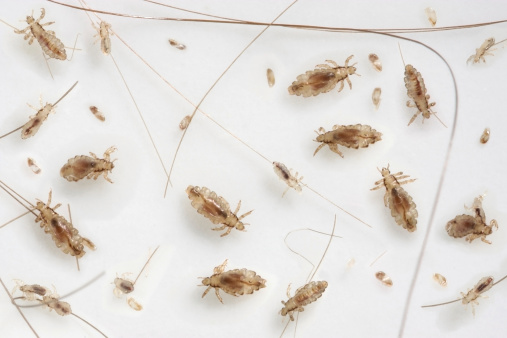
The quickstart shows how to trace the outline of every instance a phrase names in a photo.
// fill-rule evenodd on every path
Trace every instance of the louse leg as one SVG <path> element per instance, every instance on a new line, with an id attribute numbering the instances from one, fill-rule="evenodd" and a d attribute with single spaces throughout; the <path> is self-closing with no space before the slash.
<path id="1" fill-rule="evenodd" d="M 331 69 L 331 67 L 329 65 L 325 64 L 320 64 L 316 65 L 316 68 L 325 69 Z"/>
<path id="2" fill-rule="evenodd" d="M 338 82 L 340 82 L 340 89 L 339 87 L 338 92 L 341 92 L 343 90 L 344 86 L 344 81 L 342 80 Z"/>
<path id="3" fill-rule="evenodd" d="M 242 215 L 237 219 L 240 220 L 251 214 L 254 210 L 252 210 Z"/>
<path id="4" fill-rule="evenodd" d="M 230 227 L 226 230 L 227 231 L 219 236 L 222 237 L 226 236 L 231 232 L 233 228 L 231 227 Z"/>
<path id="5" fill-rule="evenodd" d="M 397 182 L 401 185 L 413 182 L 417 180 L 418 179 L 411 179 L 409 180 L 403 181 L 399 181 Z"/>
<path id="6" fill-rule="evenodd" d="M 92 153 L 94 152 L 89 152 L 89 153 L 94 159 L 99 160 L 99 158 L 95 155 L 97 154 Z"/>
<path id="7" fill-rule="evenodd" d="M 237 214 L 241 206 L 241 199 L 238 203 L 238 204 L 234 212 L 234 214 Z"/>
<path id="8" fill-rule="evenodd" d="M 409 122 L 407 126 L 408 126 L 412 123 L 414 122 L 414 121 L 420 113 L 420 111 L 417 111 L 419 112 L 415 113 Z"/>
<path id="9" fill-rule="evenodd" d="M 348 75 L 345 79 L 346 80 L 348 84 L 350 89 L 352 89 L 352 84 L 350 79 Z M 343 85 L 343 80 L 342 83 Z"/>
<path id="10" fill-rule="evenodd" d="M 331 151 L 335 152 L 336 153 L 342 157 L 343 159 L 344 155 L 338 150 L 338 148 L 337 144 L 328 144 L 329 147 Z"/>
<path id="11" fill-rule="evenodd" d="M 481 236 L 481 241 L 483 241 L 483 242 L 488 244 L 492 244 L 492 242 L 486 239 L 486 235 L 482 235 L 484 236 Z"/>
<path id="12" fill-rule="evenodd" d="M 289 299 L 291 298 L 290 291 L 291 284 L 289 284 L 287 288 L 286 294 L 287 294 L 288 299 Z M 283 300 L 282 303 L 283 304 L 285 305 L 285 303 Z"/>
<path id="13" fill-rule="evenodd" d="M 213 274 L 219 274 L 223 273 L 224 270 L 228 262 L 227 258 L 222 264 L 214 268 Z"/>
<path id="14" fill-rule="evenodd" d="M 325 143 L 323 143 L 319 145 L 316 149 L 313 155 L 314 157 L 318 151 L 320 151 L 321 148 L 325 146 Z"/>
<path id="15" fill-rule="evenodd" d="M 103 174 L 104 179 L 109 182 L 112 183 L 114 182 L 108 177 L 108 172 L 106 171 L 104 171 Z"/>
<path id="16" fill-rule="evenodd" d="M 91 250 L 95 250 L 96 248 L 96 247 L 93 242 L 92 242 L 88 239 L 83 237 L 81 238 L 82 240 L 82 244 L 91 249 Z"/>
<path id="17" fill-rule="evenodd" d="M 491 221 L 489 226 L 492 228 L 493 226 L 496 227 L 497 231 L 498 229 L 498 224 L 496 220 L 493 220 Z"/>
<path id="18" fill-rule="evenodd" d="M 348 64 L 350 60 L 354 57 L 354 55 L 350 55 L 345 61 L 345 67 L 348 67 Z"/>
<path id="19" fill-rule="evenodd" d="M 227 226 L 228 225 L 223 225 L 220 227 L 213 228 L 210 230 L 219 231 L 224 230 Z"/>
<path id="20" fill-rule="evenodd" d="M 215 288 L 215 293 L 217 297 L 222 304 L 224 304 L 222 299 L 219 293 L 219 288 Z"/>
<path id="21" fill-rule="evenodd" d="M 335 61 L 331 60 L 324 60 L 334 66 L 335 68 L 339 68 L 339 66 Z"/>
<path id="22" fill-rule="evenodd" d="M 382 178 L 382 180 L 380 180 L 374 183 L 378 186 L 374 186 L 376 187 L 370 189 L 370 191 L 372 191 L 380 189 L 386 186 L 384 185 L 383 180 Z"/>
<path id="23" fill-rule="evenodd" d="M 210 286 L 208 286 L 208 287 L 203 293 L 201 298 L 204 298 L 209 291 L 210 291 L 212 287 Z"/>

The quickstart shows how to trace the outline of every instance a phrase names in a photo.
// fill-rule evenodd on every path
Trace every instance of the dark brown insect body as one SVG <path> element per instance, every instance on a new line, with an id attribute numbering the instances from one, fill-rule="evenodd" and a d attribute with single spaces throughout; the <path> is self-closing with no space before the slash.
<path id="1" fill-rule="evenodd" d="M 412 179 L 404 181 L 401 180 L 409 177 L 409 175 L 403 175 L 403 172 L 399 172 L 395 174 L 390 174 L 389 167 L 381 170 L 382 177 L 384 178 L 374 183 L 376 186 L 369 190 L 376 190 L 384 187 L 386 188 L 386 192 L 384 196 L 384 201 L 386 208 L 388 205 L 391 210 L 391 214 L 395 219 L 396 223 L 411 232 L 416 230 L 417 219 L 418 213 L 416 209 L 416 206 L 411 196 L 400 186 L 414 181 L 416 180 Z"/>
<path id="2" fill-rule="evenodd" d="M 113 161 L 110 160 L 110 154 L 117 149 L 113 146 L 104 151 L 104 159 L 99 159 L 95 154 L 90 152 L 91 157 L 83 155 L 78 155 L 71 159 L 61 168 L 60 175 L 64 178 L 71 182 L 79 181 L 84 178 L 96 180 L 101 174 L 108 182 L 113 183 L 107 175 L 114 167 Z"/>
<path id="3" fill-rule="evenodd" d="M 252 210 L 239 217 L 235 214 L 238 212 L 242 202 L 240 200 L 235 211 L 231 212 L 229 204 L 223 197 L 219 196 L 214 192 L 205 187 L 199 188 L 201 187 L 188 186 L 186 191 L 193 207 L 201 214 L 210 220 L 214 224 L 222 224 L 222 227 L 212 228 L 212 230 L 220 231 L 229 228 L 220 236 L 222 237 L 227 235 L 235 228 L 240 231 L 244 231 L 244 224 L 240 220 L 247 216 L 254 210 Z"/>
<path id="4" fill-rule="evenodd" d="M 293 297 L 291 298 L 289 288 L 287 291 L 288 301 L 282 301 L 283 307 L 280 312 L 283 317 L 289 314 L 290 320 L 294 322 L 293 312 L 303 312 L 305 306 L 315 301 L 322 296 L 322 292 L 323 293 L 329 284 L 325 281 L 313 281 L 309 283 L 298 289 Z"/>
<path id="5" fill-rule="evenodd" d="M 349 75 L 357 74 L 354 65 L 348 67 L 348 62 L 354 56 L 352 55 L 345 60 L 345 66 L 339 66 L 335 61 L 329 60 L 325 60 L 333 66 L 332 67 L 327 64 L 320 64 L 316 66 L 317 68 L 312 71 L 308 71 L 304 74 L 299 75 L 297 78 L 288 89 L 289 94 L 306 97 L 313 96 L 331 91 L 336 86 L 338 82 L 342 82 L 338 93 L 344 88 L 344 81 L 346 80 L 349 85 L 350 89 L 352 89 L 352 84 L 349 78 Z"/>
<path id="6" fill-rule="evenodd" d="M 482 201 L 483 197 L 482 195 L 474 199 L 474 203 L 470 209 L 474 210 L 475 215 L 473 216 L 464 214 L 457 216 L 446 224 L 446 229 L 449 235 L 456 238 L 466 237 L 466 241 L 472 242 L 474 239 L 479 238 L 486 243 L 491 244 L 491 241 L 486 240 L 486 236 L 492 233 L 492 229 L 494 225 L 498 230 L 498 224 L 496 220 L 492 220 L 488 226 L 486 223 L 486 218 L 485 213 L 482 207 Z"/>
<path id="7" fill-rule="evenodd" d="M 42 7 L 40 16 L 36 21 L 33 16 L 27 16 L 26 21 L 29 25 L 29 26 L 22 30 L 15 30 L 16 33 L 21 34 L 25 34 L 24 38 L 25 40 L 30 39 L 28 43 L 31 45 L 34 39 L 36 39 L 40 45 L 44 53 L 51 58 L 62 60 L 66 60 L 67 58 L 65 48 L 62 42 L 57 38 L 55 36 L 53 31 L 45 31 L 43 27 L 49 25 L 53 24 L 55 22 L 48 22 L 40 25 L 40 20 L 44 18 L 45 14 L 45 9 Z"/>
<path id="8" fill-rule="evenodd" d="M 234 296 L 248 294 L 252 294 L 253 292 L 265 287 L 266 280 L 263 279 L 253 271 L 245 269 L 235 269 L 224 272 L 225 266 L 228 264 L 226 259 L 223 264 L 214 268 L 214 271 L 212 276 L 203 279 L 202 284 L 209 287 L 204 292 L 202 296 L 203 297 L 213 288 L 215 288 L 215 292 L 218 299 L 223 303 L 222 299 L 219 293 L 219 289 L 221 289 L 225 292 Z"/>
<path id="9" fill-rule="evenodd" d="M 338 125 L 334 125 L 332 131 L 327 132 L 321 127 L 317 133 L 318 137 L 315 141 L 323 143 L 318 146 L 314 153 L 314 156 L 320 149 L 326 145 L 329 145 L 330 150 L 338 154 L 342 157 L 344 157 L 342 153 L 339 151 L 337 146 L 340 145 L 350 148 L 358 149 L 359 148 L 365 148 L 374 143 L 381 140 L 382 134 L 374 129 L 367 125 L 355 124 L 357 125 L 350 125 L 346 126 Z"/>
<path id="10" fill-rule="evenodd" d="M 37 202 L 36 209 L 40 211 L 40 213 L 34 222 L 41 222 L 40 226 L 44 229 L 45 233 L 51 234 L 53 240 L 58 248 L 59 248 L 66 254 L 80 258 L 85 254 L 84 245 L 93 250 L 95 249 L 95 245 L 88 239 L 80 236 L 78 230 L 73 227 L 73 225 L 53 210 L 57 209 L 61 204 L 57 204 L 54 209 L 50 208 L 52 192 L 50 190 L 47 205 L 41 201 Z"/>

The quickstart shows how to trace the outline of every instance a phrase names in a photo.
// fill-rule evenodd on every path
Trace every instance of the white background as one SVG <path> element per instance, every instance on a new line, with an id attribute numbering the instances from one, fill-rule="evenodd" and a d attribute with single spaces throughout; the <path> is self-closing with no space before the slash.
<path id="1" fill-rule="evenodd" d="M 274 175 L 271 164 L 198 113 L 188 130 L 175 165 L 167 197 L 163 198 L 166 175 L 111 57 L 102 55 L 89 19 L 83 12 L 41 1 L 12 2 L 0 1 L 0 18 L 21 29 L 27 15 L 39 16 L 41 6 L 47 10 L 44 21 L 68 47 L 80 33 L 73 61 L 48 60 L 55 79 L 50 76 L 37 41 L 30 46 L 8 26 L 0 25 L 1 108 L 0 118 L 1 134 L 20 126 L 34 113 L 25 103 L 37 106 L 40 94 L 45 102 L 55 102 L 76 80 L 80 83 L 56 108 L 35 136 L 23 141 L 18 132 L 0 140 L 0 178 L 30 201 L 45 200 L 53 188 L 53 204 L 62 203 L 59 212 L 67 217 L 66 204 L 71 204 L 74 227 L 98 246 L 80 259 L 81 271 L 77 271 L 74 258 L 62 253 L 29 215 L 0 230 L 0 276 L 11 290 L 15 280 L 55 287 L 61 296 L 67 294 L 102 272 L 106 273 L 90 286 L 64 299 L 76 314 L 88 319 L 110 337 L 138 337 L 142 336 L 279 337 L 287 320 L 278 314 L 289 282 L 293 291 L 304 284 L 312 266 L 288 250 L 283 240 L 288 231 L 308 227 L 329 233 L 336 213 L 336 238 L 314 280 L 326 280 L 330 284 L 320 300 L 308 306 L 299 317 L 297 336 L 391 337 L 398 335 L 420 251 L 425 253 L 408 311 L 404 336 L 500 336 L 505 330 L 507 284 L 499 284 L 479 300 L 475 316 L 460 303 L 424 310 L 419 306 L 456 299 L 485 275 L 500 279 L 507 272 L 506 197 L 505 75 L 507 52 L 500 44 L 486 63 L 466 65 L 466 60 L 487 38 L 506 39 L 505 24 L 472 29 L 405 35 L 431 45 L 445 57 L 455 73 L 459 92 L 458 121 L 454 120 L 455 96 L 449 71 L 439 57 L 417 44 L 377 35 L 269 28 L 228 71 L 200 108 L 271 161 L 279 161 L 303 175 L 305 183 L 373 227 L 366 227 L 305 188 L 300 196 L 292 189 L 282 198 L 285 185 Z M 158 21 L 102 16 L 113 30 L 195 105 L 226 67 L 263 27 Z M 361 28 L 429 28 L 424 9 L 430 5 L 437 10 L 437 27 L 505 19 L 507 4 L 494 1 L 400 2 L 299 1 L 278 22 Z M 112 52 L 148 125 L 165 167 L 169 170 L 181 133 L 177 125 L 194 107 L 167 85 L 113 35 Z M 351 54 L 361 77 L 351 76 L 353 87 L 308 98 L 289 96 L 287 88 L 297 76 L 330 58 L 341 65 Z M 211 230 L 212 224 L 192 208 L 185 192 L 188 185 L 206 186 L 225 198 L 233 209 L 241 198 L 240 214 L 255 209 L 245 220 L 247 232 L 232 231 L 226 238 Z M 389 164 L 393 173 L 401 171 L 418 180 L 404 187 L 418 205 L 418 230 L 411 234 L 396 224 L 383 204 L 383 190 L 369 191 L 381 177 L 377 169 Z M 228 257 L 230 269 L 245 268 L 255 271 L 268 281 L 266 289 L 238 298 L 223 293 L 223 306 L 211 291 L 203 300 L 199 277 L 207 276 Z M 324 148 L 313 158 L 315 129 L 358 123 L 367 124 L 383 133 L 382 141 L 360 150 L 342 148 L 344 159 Z M 290 3 L 286 1 L 174 1 L 170 4 L 221 16 L 269 23 Z M 443 227 L 482 193 L 487 220 L 496 219 L 500 228 L 488 237 L 494 244 L 450 238 Z M 68 182 L 58 175 L 68 158 L 93 152 L 99 155 L 113 144 L 118 148 L 111 184 L 103 179 Z M 422 73 L 437 115 L 449 128 L 444 128 L 434 117 L 406 126 L 416 109 L 405 107 L 404 67 L 396 43 L 400 41 L 404 59 Z M 63 318 L 40 307 L 23 310 L 41 337 L 97 337 L 97 332 L 71 316 Z M 112 296 L 114 276 L 131 271 L 133 280 L 152 251 L 160 244 L 160 249 L 137 283 L 133 297 L 145 307 L 140 313 L 129 308 L 125 300 Z M 105 2 L 89 2 L 94 8 L 147 16 L 199 17 L 139 1 Z M 0 291 L 0 330 L 2 336 L 33 336 L 4 291 Z M 288 238 L 291 247 L 317 263 L 329 238 L 309 232 L 296 232 Z M 26 210 L 2 191 L 0 195 L 0 222 L 5 222 Z M 429 222 L 453 127 L 457 123 L 454 142 L 434 220 Z M 384 287 L 373 275 L 382 269 L 394 280 L 393 288 Z M 375 52 L 383 63 L 383 72 L 376 73 L 366 57 Z M 376 111 L 370 97 L 375 87 L 382 87 L 382 102 Z M 43 171 L 35 176 L 26 165 L 26 157 L 34 157 Z M 269 89 L 265 75 L 267 67 L 274 69 L 277 84 Z M 491 127 L 491 140 L 485 145 L 478 143 L 484 127 Z M 436 271 L 449 280 L 446 289 L 431 280 Z M 107 116 L 101 123 L 88 110 L 94 104 Z M 169 37 L 188 46 L 183 52 L 168 44 Z M 422 248 L 425 232 L 430 231 L 427 246 Z M 293 322 L 286 334 L 293 335 Z M 370 263 L 387 251 L 374 265 Z"/>

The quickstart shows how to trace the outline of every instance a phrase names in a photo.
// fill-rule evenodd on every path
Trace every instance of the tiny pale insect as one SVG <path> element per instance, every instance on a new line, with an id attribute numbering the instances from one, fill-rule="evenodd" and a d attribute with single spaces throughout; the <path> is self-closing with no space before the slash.
<path id="1" fill-rule="evenodd" d="M 203 286 L 208 286 L 202 295 L 203 298 L 212 288 L 215 288 L 215 294 L 222 304 L 223 301 L 219 293 L 220 289 L 229 294 L 235 296 L 247 294 L 252 294 L 253 292 L 265 287 L 266 281 L 253 271 L 245 269 L 236 269 L 223 272 L 227 264 L 228 260 L 226 259 L 222 264 L 214 268 L 213 275 L 209 277 L 204 278 L 202 282 Z"/>

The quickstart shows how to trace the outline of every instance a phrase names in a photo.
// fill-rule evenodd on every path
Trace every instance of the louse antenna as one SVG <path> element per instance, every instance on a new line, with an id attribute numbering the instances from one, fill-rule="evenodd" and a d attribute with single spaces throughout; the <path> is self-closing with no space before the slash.
<path id="1" fill-rule="evenodd" d="M 4 283 L 0 277 L 0 282 L 11 300 L 11 303 L 15 305 L 16 308 L 22 317 L 34 334 L 35 336 L 39 338 L 39 336 L 35 330 L 31 325 L 19 307 L 14 301 L 13 297 L 11 295 L 7 289 Z"/>
<path id="2" fill-rule="evenodd" d="M 300 231 L 310 231 L 322 234 L 328 236 L 343 238 L 340 236 L 338 236 L 331 234 L 326 233 L 309 228 L 303 228 L 301 229 L 296 229 L 291 231 L 287 233 L 284 239 L 284 242 L 288 249 L 308 262 L 312 267 L 311 272 L 310 270 L 309 276 L 310 276 L 315 267 L 315 266 L 310 260 L 300 253 L 291 248 L 287 242 L 287 239 L 292 233 Z"/>
<path id="3" fill-rule="evenodd" d="M 159 246 L 157 246 L 157 247 L 154 251 L 150 256 L 146 262 L 136 278 L 133 283 L 134 286 L 135 284 L 150 261 L 159 248 Z"/>
<path id="4" fill-rule="evenodd" d="M 320 30 L 318 31 L 339 32 L 368 33 L 384 34 L 384 35 L 400 33 L 411 33 L 432 32 L 467 29 L 499 24 L 507 22 L 507 19 L 480 23 L 464 25 L 449 26 L 429 28 L 393 28 L 389 29 L 381 28 L 365 29 L 341 27 L 307 25 L 291 24 L 271 24 L 271 26 L 297 29 Z M 53 0 L 46 0 L 70 8 L 102 14 L 137 19 L 186 22 L 196 22 L 222 24 L 236 24 L 243 25 L 264 26 L 269 25 L 269 23 L 253 21 L 249 21 L 234 19 L 218 20 L 192 19 L 169 17 L 154 17 L 134 15 L 104 11 L 89 8 L 85 8 L 63 3 Z M 189 12 L 188 10 L 175 7 L 171 7 L 173 8 Z M 194 12 L 201 15 L 212 16 L 204 13 Z M 403 37 L 398 37 L 404 39 Z"/>
<path id="5" fill-rule="evenodd" d="M 276 16 L 274 20 L 258 33 L 242 50 L 233 60 L 226 68 L 207 91 L 201 99 L 190 116 L 190 119 L 187 126 L 184 131 L 177 146 L 169 172 L 166 184 L 164 193 L 164 197 L 166 196 L 168 187 L 170 183 L 170 179 L 178 153 L 184 138 L 186 134 L 189 129 L 193 119 L 197 111 L 203 102 L 207 97 L 212 90 L 228 71 L 244 53 L 273 23 L 277 20 L 299 0 L 295 0 L 277 16 Z"/>

